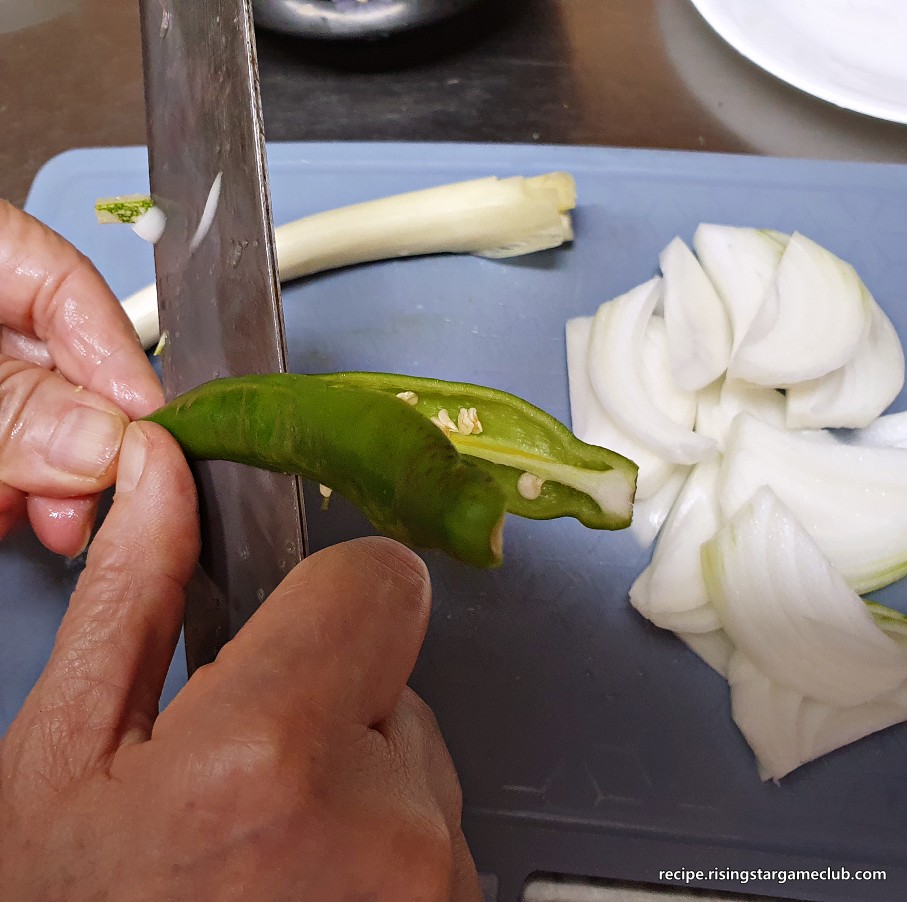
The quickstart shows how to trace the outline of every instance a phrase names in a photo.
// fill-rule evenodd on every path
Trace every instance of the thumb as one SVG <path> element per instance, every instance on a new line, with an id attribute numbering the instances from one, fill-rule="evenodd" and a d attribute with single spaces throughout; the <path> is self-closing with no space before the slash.
<path id="1" fill-rule="evenodd" d="M 0 355 L 0 482 L 24 493 L 53 497 L 69 497 L 93 494 L 111 485 L 114 477 L 116 457 L 129 419 L 113 403 L 94 393 L 72 385 L 56 373 L 11 357 Z"/>
<path id="2" fill-rule="evenodd" d="M 124 439 L 113 506 L 90 548 L 85 569 L 74 592 L 46 668 L 7 737 L 23 751 L 43 756 L 45 772 L 66 782 L 105 763 L 122 744 L 147 737 L 156 716 L 161 689 L 176 644 L 184 608 L 184 588 L 196 565 L 199 543 L 195 488 L 188 468 L 175 441 L 161 427 L 145 422 L 130 424 Z"/>

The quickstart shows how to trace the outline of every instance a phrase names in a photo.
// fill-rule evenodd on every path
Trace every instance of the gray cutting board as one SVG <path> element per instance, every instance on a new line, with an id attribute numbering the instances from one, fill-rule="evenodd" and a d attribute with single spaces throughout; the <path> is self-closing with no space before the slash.
<path id="1" fill-rule="evenodd" d="M 572 521 L 536 523 L 511 519 L 507 529 L 505 566 L 481 573 L 428 554 L 436 592 L 432 625 L 412 683 L 434 708 L 459 770 L 465 793 L 465 826 L 480 869 L 496 877 L 499 900 L 514 902 L 527 875 L 543 870 L 658 883 L 660 869 L 882 867 L 889 872 L 884 883 L 755 881 L 711 886 L 820 900 L 901 900 L 907 897 L 907 785 L 900 774 L 907 755 L 907 727 L 895 727 L 801 769 L 779 786 L 759 782 L 751 754 L 730 720 L 725 683 L 675 640 L 644 622 L 627 605 L 627 587 L 648 559 L 631 534 L 590 533 Z M 507 262 L 448 257 L 388 262 L 315 277 L 284 289 L 291 368 L 298 371 L 376 369 L 480 382 L 516 392 L 569 423 L 563 323 L 653 275 L 659 250 L 676 234 L 688 240 L 701 220 L 802 231 L 853 263 L 902 333 L 907 334 L 907 176 L 905 167 L 611 149 L 538 146 L 355 144 L 290 144 L 271 147 L 271 176 L 277 224 L 320 209 L 458 179 L 568 169 L 580 187 L 574 246 Z M 151 251 L 127 229 L 94 224 L 95 197 L 143 190 L 148 182 L 143 148 L 72 151 L 51 161 L 37 178 L 27 206 L 89 254 L 121 297 L 152 280 Z M 5 729 L 42 666 L 79 567 L 53 559 L 23 534 L 0 546 L 0 729 Z M 368 531 L 359 515 L 339 498 L 322 514 L 317 501 L 308 505 L 312 548 Z M 168 699 L 186 677 L 176 660 L 166 687 Z M 904 588 L 886 590 L 885 602 L 907 610 Z"/>

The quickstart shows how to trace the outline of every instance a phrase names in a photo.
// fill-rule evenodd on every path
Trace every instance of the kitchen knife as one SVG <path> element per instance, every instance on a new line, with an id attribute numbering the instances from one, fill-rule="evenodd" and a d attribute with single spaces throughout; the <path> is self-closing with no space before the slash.
<path id="1" fill-rule="evenodd" d="M 150 178 L 153 199 L 166 215 L 166 228 L 154 252 L 160 321 L 164 342 L 162 360 L 164 388 L 168 399 L 215 377 L 286 371 L 286 350 L 276 265 L 253 26 L 249 0 L 140 0 Z M 297 478 L 216 460 L 192 464 L 199 493 L 202 539 L 201 570 L 187 597 L 185 635 L 188 672 L 214 659 L 221 646 L 233 636 L 304 553 L 304 518 Z"/>

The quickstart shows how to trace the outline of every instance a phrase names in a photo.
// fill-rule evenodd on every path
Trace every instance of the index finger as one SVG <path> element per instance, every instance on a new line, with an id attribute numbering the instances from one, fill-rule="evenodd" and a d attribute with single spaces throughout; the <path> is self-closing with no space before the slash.
<path id="1" fill-rule="evenodd" d="M 145 415 L 163 403 L 161 387 L 126 314 L 104 280 L 91 262 L 65 239 L 29 215 L 0 199 L 0 324 L 44 342 L 57 368 L 72 384 L 81 385 L 112 400 L 132 418 Z"/>
<path id="2" fill-rule="evenodd" d="M 392 540 L 374 537 L 347 542 L 318 552 L 298 565 L 211 664 L 197 673 L 161 716 L 155 731 L 166 730 L 169 721 L 187 716 L 195 723 L 208 712 L 224 721 L 224 710 L 242 711 L 263 710 L 283 721 L 309 713 L 326 712 L 364 726 L 373 726 L 386 718 L 396 705 L 415 664 L 427 628 L 430 606 L 430 583 L 424 563 L 412 552 Z"/>

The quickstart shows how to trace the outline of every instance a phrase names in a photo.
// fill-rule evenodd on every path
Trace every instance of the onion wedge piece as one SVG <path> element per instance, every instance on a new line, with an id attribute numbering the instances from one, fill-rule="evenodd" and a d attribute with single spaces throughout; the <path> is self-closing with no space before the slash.
<path id="1" fill-rule="evenodd" d="M 864 428 L 845 434 L 845 441 L 851 444 L 862 445 L 872 447 L 907 448 L 907 410 L 894 413 L 883 415 Z"/>
<path id="2" fill-rule="evenodd" d="M 746 412 L 779 428 L 785 426 L 785 401 L 783 395 L 774 389 L 756 385 L 733 379 L 726 379 L 716 382 L 700 392 L 696 416 L 695 431 L 714 439 L 720 451 L 724 451 L 727 435 L 733 421 L 739 413 Z"/>
<path id="3" fill-rule="evenodd" d="M 870 610 L 823 555 L 818 545 L 773 491 L 763 485 L 750 500 L 702 549 L 703 571 L 709 597 L 729 638 L 758 668 L 779 683 L 803 695 L 837 706 L 860 705 L 907 682 L 907 652 L 877 625 Z"/>
<path id="4" fill-rule="evenodd" d="M 679 632 L 709 632 L 720 627 L 719 617 L 711 605 L 703 575 L 700 553 L 703 543 L 713 536 L 721 523 L 721 514 L 717 500 L 718 461 L 713 459 L 694 466 L 662 528 L 650 563 L 633 584 L 629 594 L 631 604 L 641 614 L 659 627 Z"/>
<path id="5" fill-rule="evenodd" d="M 754 229 L 705 223 L 698 226 L 693 239 L 693 245 L 701 265 L 712 282 L 728 313 L 733 334 L 732 353 L 738 348 L 761 305 L 774 276 L 786 243 L 786 236 Z"/>
<path id="6" fill-rule="evenodd" d="M 580 317 L 569 320 L 566 327 L 567 369 L 573 433 L 584 442 L 611 449 L 634 461 L 639 466 L 636 500 L 646 500 L 656 494 L 676 469 L 676 465 L 662 458 L 619 426 L 601 404 L 592 386 L 590 375 L 589 342 L 593 317 Z M 661 411 L 682 421 L 690 421 L 695 409 L 692 397 L 675 389 L 671 381 L 665 352 L 666 344 L 663 320 L 652 317 L 643 345 L 643 381 L 651 399 Z M 613 386 L 613 391 L 620 392 L 620 384 Z"/>
<path id="7" fill-rule="evenodd" d="M 666 461 L 681 464 L 693 464 L 714 453 L 715 440 L 695 434 L 691 429 L 695 416 L 695 396 L 689 395 L 685 405 L 687 416 L 681 421 L 665 413 L 654 401 L 645 383 L 643 359 L 644 344 L 654 309 L 661 295 L 662 280 L 656 277 L 625 294 L 600 306 L 593 319 L 589 348 L 589 371 L 594 391 L 604 409 L 621 429 Z"/>
<path id="8" fill-rule="evenodd" d="M 673 377 L 679 387 L 692 392 L 703 388 L 723 374 L 728 365 L 731 349 L 731 328 L 723 302 L 694 254 L 680 238 L 676 236 L 660 254 L 660 264 L 663 275 L 663 307 L 668 339 L 668 350 Z"/>
<path id="9" fill-rule="evenodd" d="M 900 339 L 891 321 L 865 287 L 861 285 L 870 318 L 869 328 L 852 357 L 844 366 L 820 378 L 796 384 L 787 390 L 786 425 L 790 428 L 865 428 L 888 407 L 903 387 L 905 374 L 905 358 Z"/>
<path id="10" fill-rule="evenodd" d="M 802 765 L 832 751 L 907 719 L 907 692 L 903 686 L 861 705 L 851 706 L 832 705 L 808 698 L 772 680 L 741 652 L 735 652 L 730 659 L 728 669 L 733 719 L 756 755 L 760 777 L 764 780 L 778 780 Z"/>
<path id="11" fill-rule="evenodd" d="M 805 527 L 834 567 L 841 571 L 850 586 L 860 595 L 886 585 L 907 574 L 907 449 L 861 447 L 832 441 L 826 442 L 775 428 L 744 412 L 735 419 L 729 435 L 718 484 L 720 504 L 725 517 L 733 516 L 753 495 L 760 486 L 769 486 Z"/>
<path id="12" fill-rule="evenodd" d="M 728 371 L 729 376 L 768 386 L 786 387 L 808 380 L 815 379 L 843 366 L 851 359 L 869 326 L 869 307 L 859 278 L 852 267 L 824 248 L 799 233 L 794 233 L 785 249 L 759 310 L 733 357 Z"/>
<path id="13" fill-rule="evenodd" d="M 635 500 L 630 530 L 642 547 L 649 547 L 658 535 L 666 519 L 673 507 L 686 479 L 688 478 L 691 468 L 682 466 L 674 466 L 670 475 L 660 488 L 644 500 Z"/>
<path id="14" fill-rule="evenodd" d="M 730 661 L 734 653 L 734 647 L 724 631 L 719 629 L 707 632 L 697 633 L 677 632 L 677 637 L 682 641 L 709 666 L 723 677 L 727 678 Z"/>

